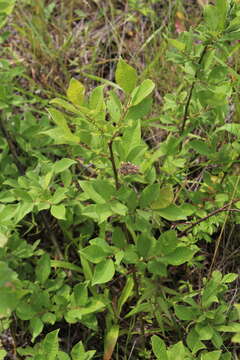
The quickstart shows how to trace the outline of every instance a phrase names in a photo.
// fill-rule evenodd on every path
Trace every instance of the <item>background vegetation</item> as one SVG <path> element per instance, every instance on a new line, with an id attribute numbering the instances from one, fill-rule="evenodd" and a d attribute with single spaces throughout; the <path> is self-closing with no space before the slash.
<path id="1" fill-rule="evenodd" d="M 239 77 L 240 4 L 238 0 L 195 1 L 129 0 L 88 1 L 80 0 L 0 0 L 0 80 L 0 336 L 1 342 L 0 359 L 69 360 L 111 359 L 208 360 L 236 360 L 240 357 L 239 240 L 240 209 L 239 146 L 240 129 L 239 118 Z"/>

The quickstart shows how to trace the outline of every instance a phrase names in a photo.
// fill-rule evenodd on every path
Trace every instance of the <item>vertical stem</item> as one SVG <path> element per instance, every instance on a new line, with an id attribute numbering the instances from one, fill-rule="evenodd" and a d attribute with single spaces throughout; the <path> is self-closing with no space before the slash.
<path id="1" fill-rule="evenodd" d="M 110 155 L 110 160 L 112 165 L 114 177 L 116 190 L 118 190 L 120 188 L 120 184 L 118 176 L 118 172 L 116 166 L 115 160 L 113 152 L 113 140 L 110 140 L 108 144 Z"/>
<path id="2" fill-rule="evenodd" d="M 190 88 L 189 94 L 187 100 L 185 107 L 183 119 L 182 124 L 180 131 L 180 135 L 182 135 L 185 129 L 185 127 L 189 112 L 189 108 L 191 101 L 194 88 L 196 84 L 197 78 L 199 73 L 199 69 L 205 55 L 207 51 L 208 47 L 208 45 L 206 45 L 203 50 L 197 64 L 197 68 L 195 74 L 194 79 Z"/>

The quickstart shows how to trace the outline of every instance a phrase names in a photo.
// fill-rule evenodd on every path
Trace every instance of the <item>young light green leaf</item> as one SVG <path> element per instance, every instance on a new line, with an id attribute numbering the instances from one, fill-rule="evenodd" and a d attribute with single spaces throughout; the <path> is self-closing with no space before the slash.
<path id="1" fill-rule="evenodd" d="M 163 263 L 162 263 L 160 259 L 156 259 L 148 261 L 147 266 L 148 271 L 153 274 L 155 275 L 159 275 L 161 277 L 167 277 L 167 265 Z"/>
<path id="2" fill-rule="evenodd" d="M 130 296 L 131 296 L 134 285 L 134 282 L 132 277 L 131 276 L 127 278 L 125 285 L 118 300 L 117 311 L 118 316 L 120 316 L 123 305 L 124 305 Z"/>
<path id="3" fill-rule="evenodd" d="M 126 215 L 128 210 L 127 206 L 126 206 L 120 202 L 116 200 L 117 201 L 111 201 L 109 204 L 113 213 L 124 216 Z"/>
<path id="4" fill-rule="evenodd" d="M 209 156 L 207 157 L 211 156 L 211 155 L 213 151 L 208 145 L 207 143 L 201 140 L 192 140 L 189 144 L 191 148 L 192 148 L 197 152 L 202 155 Z"/>
<path id="5" fill-rule="evenodd" d="M 122 105 L 120 100 L 114 91 L 110 91 L 109 94 L 109 98 L 107 102 L 107 108 L 110 115 L 111 119 L 113 123 L 118 123 L 121 117 L 122 109 Z"/>
<path id="6" fill-rule="evenodd" d="M 115 271 L 115 269 L 113 261 L 110 259 L 106 259 L 108 260 L 103 261 L 96 265 L 92 281 L 92 285 L 103 284 L 109 281 L 113 278 Z"/>
<path id="7" fill-rule="evenodd" d="M 198 312 L 195 307 L 180 305 L 176 304 L 174 307 L 174 310 L 177 317 L 181 320 L 193 320 L 197 318 L 198 316 Z"/>
<path id="8" fill-rule="evenodd" d="M 187 247 L 179 246 L 171 253 L 167 255 L 162 258 L 163 261 L 168 263 L 169 264 L 177 266 L 189 261 L 192 259 L 197 250 L 196 249 L 194 250 Z"/>
<path id="9" fill-rule="evenodd" d="M 36 311 L 34 308 L 33 304 L 27 302 L 22 300 L 18 305 L 16 311 L 17 316 L 22 320 L 29 320 L 34 317 L 36 316 Z M 1 295 L 2 297 L 2 294 Z M 1 300 L 2 302 L 2 299 Z"/>
<path id="10" fill-rule="evenodd" d="M 219 360 L 222 352 L 221 350 L 216 350 L 218 351 L 212 351 L 201 355 L 201 360 Z"/>
<path id="11" fill-rule="evenodd" d="M 52 205 L 50 211 L 52 215 L 56 218 L 61 220 L 65 220 L 66 218 L 66 209 L 64 205 L 60 204 L 61 205 Z"/>
<path id="12" fill-rule="evenodd" d="M 76 79 L 72 78 L 70 81 L 69 88 L 68 86 L 67 92 L 67 96 L 68 100 L 72 102 L 77 107 L 82 105 L 84 100 L 85 88 L 83 84 L 79 81 Z"/>
<path id="13" fill-rule="evenodd" d="M 173 190 L 171 185 L 167 185 L 160 189 L 155 193 L 155 198 L 153 202 L 152 200 L 150 207 L 154 210 L 160 209 L 164 209 L 170 206 L 170 204 L 172 204 L 174 197 L 174 195 Z"/>
<path id="14" fill-rule="evenodd" d="M 45 323 L 53 325 L 56 321 L 56 315 L 52 313 L 48 312 L 46 313 L 44 313 L 41 318 L 42 322 Z"/>
<path id="15" fill-rule="evenodd" d="M 91 110 L 95 110 L 98 112 L 99 112 L 105 108 L 104 98 L 104 94 L 103 92 L 105 85 L 101 85 L 101 86 L 96 87 L 92 92 L 89 97 L 89 107 Z"/>
<path id="16" fill-rule="evenodd" d="M 156 248 L 155 250 L 156 254 L 159 254 L 159 252 L 164 255 L 167 255 L 173 252 L 176 248 L 178 244 L 178 240 L 179 241 L 177 237 L 176 231 L 172 230 L 168 230 L 168 231 L 162 233 L 158 240 L 156 244 Z"/>
<path id="17" fill-rule="evenodd" d="M 154 354 L 157 358 L 157 360 L 168 360 L 168 357 L 165 343 L 164 342 L 161 338 L 155 335 L 151 337 L 151 339 L 152 349 Z"/>
<path id="18" fill-rule="evenodd" d="M 137 251 L 140 257 L 147 257 L 153 246 L 154 242 L 152 237 L 146 233 L 143 233 L 139 235 L 137 239 Z"/>
<path id="19" fill-rule="evenodd" d="M 240 333 L 240 323 L 236 323 L 238 322 L 234 323 L 230 323 L 226 325 L 222 325 L 216 326 L 216 327 L 218 331 L 229 332 L 233 332 Z"/>
<path id="20" fill-rule="evenodd" d="M 96 204 L 86 206 L 84 210 L 82 211 L 82 215 L 84 215 L 94 220 L 100 224 L 107 220 L 112 214 L 113 216 L 113 212 L 111 208 L 111 204 L 109 204 L 105 203 L 105 204 Z"/>
<path id="21" fill-rule="evenodd" d="M 216 0 L 216 12 L 217 10 L 216 20 L 218 24 L 218 29 L 221 31 L 223 31 L 225 27 L 226 19 L 228 8 L 228 1 L 224 0 Z"/>
<path id="22" fill-rule="evenodd" d="M 0 29 L 6 24 L 8 17 L 12 12 L 14 8 L 14 6 L 16 2 L 16 0 L 8 0 L 4 1 L 0 1 L 1 8 L 0 9 Z"/>
<path id="23" fill-rule="evenodd" d="M 217 291 L 222 281 L 221 277 L 221 273 L 217 271 L 215 271 L 214 273 L 213 271 L 212 277 L 207 283 L 204 288 L 202 294 L 202 300 L 201 298 L 202 306 L 205 308 L 210 307 L 213 302 L 218 302 L 218 296 L 217 298 L 218 292 L 219 291 Z"/>
<path id="24" fill-rule="evenodd" d="M 168 220 L 172 221 L 183 220 L 190 216 L 194 213 L 195 209 L 188 204 L 184 204 L 180 206 L 179 207 L 174 204 L 172 204 L 166 208 L 155 210 L 160 216 Z"/>
<path id="25" fill-rule="evenodd" d="M 198 335 L 200 340 L 206 341 L 212 339 L 212 338 L 214 334 L 214 330 L 212 326 L 207 324 L 201 323 L 197 323 L 195 327 L 195 329 Z"/>
<path id="26" fill-rule="evenodd" d="M 71 360 L 69 356 L 66 352 L 60 350 L 58 351 L 57 360 Z"/>
<path id="27" fill-rule="evenodd" d="M 74 294 L 74 299 L 77 307 L 78 306 L 86 306 L 86 305 L 88 301 L 88 292 L 87 283 L 80 283 L 76 285 L 75 284 L 73 292 Z"/>
<path id="28" fill-rule="evenodd" d="M 28 214 L 33 210 L 34 205 L 33 201 L 32 203 L 28 202 L 20 202 L 17 207 L 17 210 L 16 215 L 14 219 L 15 224 L 17 224 Z"/>
<path id="29" fill-rule="evenodd" d="M 65 318 L 67 321 L 73 323 L 77 321 L 78 320 L 82 320 L 82 317 L 87 315 L 92 314 L 96 312 L 101 311 L 105 308 L 105 304 L 102 301 L 94 299 L 90 301 L 89 301 L 86 306 L 74 307 L 66 313 Z"/>
<path id="30" fill-rule="evenodd" d="M 8 237 L 2 233 L 0 231 L 0 248 L 3 248 L 6 243 L 7 243 L 8 239 Z"/>
<path id="31" fill-rule="evenodd" d="M 240 344 L 240 332 L 238 333 L 236 333 L 231 339 L 231 340 L 233 343 L 237 343 Z"/>
<path id="32" fill-rule="evenodd" d="M 145 99 L 148 95 L 150 95 L 153 90 L 155 86 L 155 85 L 152 80 L 148 79 L 147 79 L 143 81 L 141 85 L 136 88 L 135 89 L 132 94 L 132 98 L 131 105 L 134 106 L 135 106 Z"/>
<path id="33" fill-rule="evenodd" d="M 127 122 L 130 120 L 137 121 L 135 120 L 142 119 L 147 115 L 148 115 L 151 110 L 152 106 L 153 100 L 151 96 L 148 96 L 135 106 L 131 106 L 128 111 L 125 118 L 125 122 Z M 145 123 L 146 122 L 144 122 L 143 127 Z"/>
<path id="34" fill-rule="evenodd" d="M 71 356 L 72 360 L 91 360 L 96 352 L 95 350 L 85 351 L 82 341 L 81 341 L 74 345 L 74 346 L 71 351 Z"/>
<path id="35" fill-rule="evenodd" d="M 51 116 L 52 119 L 56 125 L 62 128 L 67 128 L 68 130 L 68 126 L 65 118 L 62 112 L 58 111 L 58 110 L 53 108 L 49 108 L 48 111 Z"/>
<path id="36" fill-rule="evenodd" d="M 182 342 L 183 341 L 181 341 L 171 346 L 171 347 L 168 351 L 168 360 L 185 360 L 186 350 Z"/>
<path id="37" fill-rule="evenodd" d="M 75 143 L 79 143 L 79 138 L 71 132 L 69 128 L 66 120 L 63 114 L 59 111 L 53 108 L 49 108 L 48 111 L 57 127 L 45 131 L 41 131 L 40 134 L 44 134 L 49 136 L 55 140 L 56 144 Z"/>
<path id="38" fill-rule="evenodd" d="M 138 119 L 136 122 L 132 123 L 132 125 L 129 124 L 127 128 L 124 131 L 122 138 L 123 146 L 124 146 L 125 154 L 124 158 L 120 159 L 123 161 L 126 161 L 128 157 L 128 156 L 133 149 L 138 146 L 141 145 L 141 127 L 140 122 Z"/>
<path id="39" fill-rule="evenodd" d="M 130 94 L 134 89 L 136 85 L 137 81 L 137 73 L 135 69 L 129 65 L 122 59 L 120 59 L 117 65 L 117 67 L 115 75 L 116 83 L 128 94 Z"/>
<path id="40" fill-rule="evenodd" d="M 216 130 L 216 132 L 221 131 L 225 131 L 229 132 L 234 135 L 238 137 L 240 137 L 240 124 L 236 123 L 229 123 L 227 124 L 226 124 L 220 127 Z"/>
<path id="41" fill-rule="evenodd" d="M 70 112 L 74 113 L 79 114 L 79 110 L 78 109 L 77 110 L 75 106 L 64 100 L 59 98 L 56 98 L 52 100 L 51 99 L 50 104 L 55 104 L 61 107 Z"/>
<path id="42" fill-rule="evenodd" d="M 222 279 L 223 283 L 230 283 L 236 280 L 239 276 L 238 274 L 233 273 L 229 273 L 225 275 L 224 274 L 223 281 Z"/>
<path id="43" fill-rule="evenodd" d="M 124 249 L 126 245 L 126 240 L 125 235 L 121 228 L 119 226 L 115 226 L 112 233 L 112 240 L 113 244 L 119 248 L 120 249 Z"/>
<path id="44" fill-rule="evenodd" d="M 55 173 L 56 174 L 60 173 L 67 169 L 72 165 L 76 163 L 76 161 L 71 159 L 65 158 L 62 159 L 54 163 L 53 168 L 53 170 Z"/>
<path id="45" fill-rule="evenodd" d="M 84 192 L 90 197 L 88 198 L 99 204 L 103 204 L 107 201 L 104 198 L 102 193 L 98 187 L 93 185 L 95 184 L 95 180 L 91 180 L 93 181 L 79 181 L 79 183 Z M 96 189 L 94 188 L 96 187 Z"/>
<path id="46" fill-rule="evenodd" d="M 55 260 L 51 260 L 51 267 L 60 268 L 64 269 L 69 270 L 75 271 L 81 273 L 83 272 L 81 267 L 70 262 L 66 261 Z"/>
<path id="47" fill-rule="evenodd" d="M 181 51 L 181 52 L 185 50 L 185 45 L 186 47 L 185 43 L 182 42 L 176 39 L 168 39 L 169 44 L 178 50 Z"/>
<path id="48" fill-rule="evenodd" d="M 67 188 L 71 185 L 73 176 L 72 172 L 68 169 L 61 172 L 60 178 L 61 176 L 61 180 L 63 183 L 65 188 Z"/>
<path id="49" fill-rule="evenodd" d="M 17 273 L 10 268 L 6 262 L 0 261 L 0 287 L 4 286 L 5 284 L 5 283 L 13 281 L 17 279 Z"/>
<path id="50" fill-rule="evenodd" d="M 51 199 L 51 203 L 54 205 L 56 205 L 63 201 L 67 196 L 66 194 L 67 190 L 65 187 L 59 187 L 61 186 L 57 187 L 56 186 L 56 190 L 53 195 Z"/>
<path id="51" fill-rule="evenodd" d="M 156 196 L 157 198 L 160 191 L 160 185 L 157 183 L 154 184 L 146 186 L 142 192 L 141 193 L 139 204 L 141 208 L 145 208 L 147 207 L 156 200 Z"/>
<path id="52" fill-rule="evenodd" d="M 58 335 L 59 329 L 58 329 L 51 332 L 46 335 L 43 341 L 43 351 L 46 359 L 51 360 L 56 360 L 56 358 L 59 348 L 58 339 Z"/>
<path id="53" fill-rule="evenodd" d="M 97 264 L 105 260 L 105 259 L 107 255 L 103 250 L 102 247 L 95 245 L 90 245 L 80 250 L 80 253 L 88 260 L 93 263 Z"/>
<path id="54" fill-rule="evenodd" d="M 193 329 L 191 329 L 187 336 L 187 337 L 186 341 L 188 346 L 194 354 L 198 352 L 199 350 L 204 349 L 206 348 L 205 344 L 201 341 L 199 340 L 199 336 L 197 332 Z"/>
<path id="55" fill-rule="evenodd" d="M 5 350 L 1 349 L 0 350 L 0 360 L 4 360 L 7 354 L 7 352 Z"/>
<path id="56" fill-rule="evenodd" d="M 153 309 L 153 307 L 151 303 L 147 302 L 148 303 L 144 302 L 146 303 L 141 303 L 136 305 L 130 312 L 125 315 L 125 318 L 128 318 L 132 316 L 141 312 L 145 312 L 147 313 L 152 311 Z"/>
<path id="57" fill-rule="evenodd" d="M 40 318 L 37 317 L 35 318 L 30 319 L 30 327 L 32 335 L 32 337 L 31 341 L 33 342 L 36 338 L 42 331 L 43 327 L 43 323 Z"/>
<path id="58" fill-rule="evenodd" d="M 80 139 L 79 138 L 79 137 L 71 133 L 72 132 L 68 129 L 70 128 L 63 128 L 58 126 L 52 129 L 40 132 L 40 134 L 46 135 L 53 139 L 55 144 L 55 145 L 66 144 L 79 144 Z"/>
<path id="59" fill-rule="evenodd" d="M 46 253 L 42 255 L 37 264 L 35 271 L 37 280 L 42 284 L 44 284 L 46 280 L 47 280 L 49 276 L 51 271 L 51 267 L 50 256 Z"/>

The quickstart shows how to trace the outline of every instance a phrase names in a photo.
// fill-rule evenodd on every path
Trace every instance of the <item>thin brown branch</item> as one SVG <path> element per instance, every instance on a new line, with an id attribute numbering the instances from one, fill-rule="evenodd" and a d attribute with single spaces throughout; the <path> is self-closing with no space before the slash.
<path id="1" fill-rule="evenodd" d="M 233 204 L 239 201 L 240 201 L 240 199 L 236 199 L 234 200 L 220 208 L 213 211 L 204 217 L 191 224 L 190 226 L 185 229 L 186 230 L 181 231 L 179 235 L 182 237 L 182 236 L 186 236 L 189 231 L 197 225 L 205 221 L 211 217 L 221 212 L 226 212 L 224 211 L 233 212 L 240 212 L 240 210 L 236 209 L 230 209 L 229 207 Z"/>

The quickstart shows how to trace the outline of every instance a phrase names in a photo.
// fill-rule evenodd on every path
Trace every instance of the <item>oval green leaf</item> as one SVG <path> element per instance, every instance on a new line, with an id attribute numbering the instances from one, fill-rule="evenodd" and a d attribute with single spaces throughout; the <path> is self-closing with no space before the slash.
<path id="1" fill-rule="evenodd" d="M 115 269 L 113 261 L 110 259 L 108 259 L 108 260 L 100 262 L 100 263 L 96 265 L 92 281 L 92 285 L 103 284 L 109 281 L 113 278 L 115 271 Z"/>
<path id="2" fill-rule="evenodd" d="M 116 83 L 128 94 L 130 94 L 134 89 L 136 85 L 137 79 L 137 73 L 135 69 L 129 65 L 122 59 L 120 59 L 117 65 L 117 67 L 115 75 Z"/>

